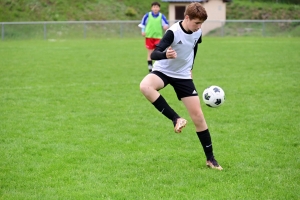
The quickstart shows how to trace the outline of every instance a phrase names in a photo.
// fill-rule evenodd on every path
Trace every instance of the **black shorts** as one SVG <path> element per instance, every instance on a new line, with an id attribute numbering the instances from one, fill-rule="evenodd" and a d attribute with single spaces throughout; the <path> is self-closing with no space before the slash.
<path id="1" fill-rule="evenodd" d="M 176 93 L 178 100 L 180 100 L 185 97 L 194 96 L 198 96 L 198 93 L 196 89 L 192 79 L 183 79 L 173 78 L 166 75 L 158 71 L 154 71 L 150 72 L 158 76 L 162 79 L 164 83 L 164 87 L 165 87 L 169 84 L 172 85 Z"/>

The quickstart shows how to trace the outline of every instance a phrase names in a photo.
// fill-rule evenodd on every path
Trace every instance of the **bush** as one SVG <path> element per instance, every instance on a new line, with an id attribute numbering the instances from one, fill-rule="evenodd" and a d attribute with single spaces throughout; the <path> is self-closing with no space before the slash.
<path id="1" fill-rule="evenodd" d="M 131 17 L 135 17 L 137 14 L 136 10 L 134 8 L 130 7 L 129 6 L 126 10 L 125 15 Z"/>

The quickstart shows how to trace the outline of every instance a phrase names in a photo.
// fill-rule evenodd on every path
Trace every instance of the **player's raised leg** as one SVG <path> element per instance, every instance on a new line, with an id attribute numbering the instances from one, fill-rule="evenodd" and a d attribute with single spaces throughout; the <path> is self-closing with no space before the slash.
<path id="1" fill-rule="evenodd" d="M 142 81 L 141 80 L 140 86 L 140 90 L 145 97 L 152 103 L 160 96 L 160 93 L 157 91 L 164 87 L 164 83 L 162 79 L 156 75 L 151 73 L 147 75 L 146 75 Z"/>
<path id="2" fill-rule="evenodd" d="M 175 129 L 174 129 L 176 133 L 180 133 L 183 127 L 185 127 L 186 123 L 187 123 L 185 119 L 179 117 L 179 116 L 169 105 L 163 97 L 158 91 L 164 87 L 165 87 L 165 84 L 161 78 L 155 74 L 150 73 L 141 81 L 140 86 L 140 90 L 145 97 L 151 102 L 156 109 L 173 122 Z"/>

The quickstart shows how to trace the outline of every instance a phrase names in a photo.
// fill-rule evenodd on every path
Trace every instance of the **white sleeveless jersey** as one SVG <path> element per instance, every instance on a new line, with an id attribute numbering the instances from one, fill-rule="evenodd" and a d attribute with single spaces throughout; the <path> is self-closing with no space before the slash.
<path id="1" fill-rule="evenodd" d="M 193 66 L 194 60 L 194 48 L 202 34 L 201 28 L 196 32 L 189 34 L 183 31 L 178 21 L 167 30 L 173 31 L 174 35 L 174 39 L 171 45 L 172 49 L 177 52 L 177 57 L 174 59 L 165 59 L 156 61 L 153 66 L 153 71 L 159 71 L 170 77 L 184 79 L 191 79 L 191 70 Z"/>

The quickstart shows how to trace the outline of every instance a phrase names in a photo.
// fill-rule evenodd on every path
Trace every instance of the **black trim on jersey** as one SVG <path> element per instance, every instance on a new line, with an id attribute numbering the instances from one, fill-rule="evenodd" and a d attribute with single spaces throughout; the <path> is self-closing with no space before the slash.
<path id="1" fill-rule="evenodd" d="M 196 44 L 194 48 L 194 55 L 193 64 L 194 65 L 195 58 L 197 53 L 198 45 L 200 43 L 202 43 L 202 35 L 201 35 Z M 192 67 L 193 70 L 193 66 Z"/>
<path id="2" fill-rule="evenodd" d="M 182 21 L 180 21 L 179 24 L 183 32 L 187 34 L 192 34 L 194 32 L 190 31 L 187 31 L 183 28 L 182 23 Z"/>

